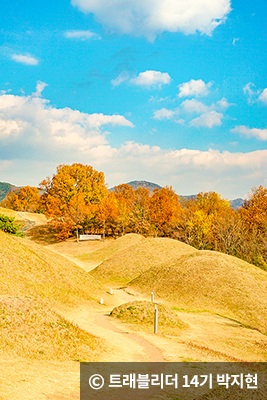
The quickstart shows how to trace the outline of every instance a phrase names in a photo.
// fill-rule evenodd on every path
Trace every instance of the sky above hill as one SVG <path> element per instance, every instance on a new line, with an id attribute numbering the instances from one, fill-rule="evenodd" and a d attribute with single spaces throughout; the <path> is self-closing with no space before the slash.
<path id="1" fill-rule="evenodd" d="M 266 21 L 267 5 L 266 0 L 159 0 L 47 0 L 42 2 L 15 0 L 11 2 L 1 2 L 0 91 L 0 180 L 17 185 L 37 185 L 47 176 L 52 176 L 58 164 L 84 163 L 104 172 L 109 187 L 133 180 L 145 180 L 173 187 L 179 195 L 194 194 L 200 191 L 216 191 L 226 198 L 244 197 L 255 185 L 267 186 L 267 29 Z"/>

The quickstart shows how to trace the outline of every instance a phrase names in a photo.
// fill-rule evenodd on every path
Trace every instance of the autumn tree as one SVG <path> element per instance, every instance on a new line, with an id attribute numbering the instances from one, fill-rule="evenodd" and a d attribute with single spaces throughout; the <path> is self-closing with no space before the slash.
<path id="1" fill-rule="evenodd" d="M 92 218 L 96 210 L 97 205 L 108 193 L 103 172 L 99 172 L 95 170 L 89 165 L 75 163 L 71 165 L 59 165 L 52 179 L 47 178 L 41 182 L 40 187 L 44 192 L 42 199 L 46 209 L 46 215 L 53 226 L 57 228 L 60 238 L 64 239 L 68 237 L 76 230 L 77 238 L 79 229 L 83 229 L 86 218 Z"/>
<path id="2" fill-rule="evenodd" d="M 127 227 L 132 214 L 135 196 L 133 188 L 127 184 L 120 184 L 122 185 L 115 186 L 114 189 L 114 193 L 117 201 L 119 213 L 119 219 L 122 231 L 123 236 L 125 232 L 125 230 L 126 226 Z"/>
<path id="3" fill-rule="evenodd" d="M 115 195 L 114 192 L 110 192 L 109 194 L 100 201 L 97 208 L 96 217 L 96 221 L 103 233 L 103 238 L 105 239 L 106 234 L 107 230 L 111 230 L 113 237 L 115 234 L 115 232 L 117 228 L 119 219 L 119 210 L 117 200 Z"/>
<path id="4" fill-rule="evenodd" d="M 39 190 L 35 187 L 26 186 L 20 188 L 15 191 L 11 191 L 7 194 L 5 199 L 1 203 L 1 207 L 9 208 L 17 211 L 40 212 L 41 210 L 41 203 L 40 199 Z"/>
<path id="5" fill-rule="evenodd" d="M 141 234 L 148 234 L 150 230 L 150 225 L 148 219 L 148 207 L 149 203 L 150 193 L 148 189 L 143 187 L 138 187 L 134 192 L 134 199 L 131 216 L 130 221 L 130 227 L 133 232 Z"/>
<path id="6" fill-rule="evenodd" d="M 181 208 L 178 197 L 171 187 L 165 186 L 167 187 L 159 189 L 157 187 L 153 192 L 153 193 L 149 200 L 148 209 L 148 217 L 149 221 L 153 228 L 155 235 L 171 236 L 172 232 L 177 228 L 179 219 L 180 218 Z"/>
<path id="7" fill-rule="evenodd" d="M 258 188 L 254 187 L 248 199 L 245 200 L 242 206 L 239 210 L 239 215 L 249 233 L 249 247 L 244 255 L 251 262 L 263 268 L 267 269 L 267 188 L 264 188 L 261 184 Z"/>
<path id="8" fill-rule="evenodd" d="M 194 198 L 188 199 L 185 203 L 181 218 L 180 229 L 180 237 L 187 243 L 194 246 L 199 249 L 214 248 L 216 247 L 216 238 L 214 234 L 214 227 L 218 219 L 222 218 L 230 211 L 230 204 L 228 201 L 221 198 L 220 194 L 213 192 L 201 192 Z"/>

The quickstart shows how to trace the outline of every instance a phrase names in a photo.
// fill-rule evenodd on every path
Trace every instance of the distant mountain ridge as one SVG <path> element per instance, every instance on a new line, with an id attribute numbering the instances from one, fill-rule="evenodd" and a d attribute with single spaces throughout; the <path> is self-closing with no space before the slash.
<path id="1" fill-rule="evenodd" d="M 151 194 L 152 194 L 154 189 L 156 188 L 160 189 L 163 188 L 159 185 L 151 182 L 145 181 L 131 181 L 127 183 L 130 186 L 135 190 L 139 187 L 144 187 L 148 189 L 150 193 Z M 236 209 L 242 206 L 244 199 L 240 198 L 237 198 L 233 200 L 229 200 L 230 206 L 234 209 Z M 198 195 L 178 195 L 181 200 L 186 200 L 194 198 Z M 109 189 L 109 191 L 114 191 L 115 189 L 114 187 Z"/>
<path id="2" fill-rule="evenodd" d="M 152 194 L 154 189 L 158 188 L 159 189 L 163 188 L 159 185 L 151 182 L 145 181 L 131 181 L 127 183 L 130 186 L 135 190 L 139 187 L 143 187 L 149 190 L 150 194 Z M 115 190 L 114 186 L 113 188 L 110 188 L 109 191 L 113 191 Z"/>
<path id="3" fill-rule="evenodd" d="M 131 181 L 127 183 L 130 186 L 135 190 L 139 187 L 143 187 L 148 189 L 151 195 L 153 192 L 153 190 L 157 188 L 159 189 L 163 188 L 159 185 L 151 182 L 140 180 L 142 181 Z M 4 182 L 0 182 L 0 201 L 2 201 L 5 197 L 8 192 L 17 190 L 19 187 L 9 183 Z M 234 209 L 241 207 L 244 201 L 245 200 L 241 198 L 237 198 L 233 200 L 229 200 L 230 205 Z M 185 200 L 190 198 L 194 198 L 197 196 L 195 195 L 178 195 L 181 199 Z M 113 187 L 108 190 L 111 191 L 115 191 L 114 187 Z"/>
<path id="4" fill-rule="evenodd" d="M 7 193 L 11 191 L 14 191 L 20 188 L 16 186 L 9 183 L 4 182 L 0 182 L 0 201 L 1 201 L 5 198 Z"/>

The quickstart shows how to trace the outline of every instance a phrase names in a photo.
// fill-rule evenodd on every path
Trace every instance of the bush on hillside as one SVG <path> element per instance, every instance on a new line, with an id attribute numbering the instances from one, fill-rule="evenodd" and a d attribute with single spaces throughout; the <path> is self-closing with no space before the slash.
<path id="1" fill-rule="evenodd" d="M 22 232 L 20 230 L 21 225 L 16 225 L 14 222 L 15 218 L 13 217 L 9 217 L 3 214 L 0 214 L 0 230 L 1 230 L 7 233 L 17 236 L 22 237 L 24 236 Z"/>

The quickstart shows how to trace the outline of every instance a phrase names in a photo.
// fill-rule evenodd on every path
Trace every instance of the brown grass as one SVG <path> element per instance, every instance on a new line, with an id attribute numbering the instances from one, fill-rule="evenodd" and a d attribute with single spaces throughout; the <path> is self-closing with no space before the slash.
<path id="1" fill-rule="evenodd" d="M 51 304 L 60 306 L 65 305 L 71 306 L 86 301 L 92 301 L 95 297 L 99 298 L 99 294 L 101 290 L 101 286 L 86 272 L 65 258 L 43 247 L 26 240 L 11 236 L 0 231 L 0 250 L 1 262 L 0 289 L 2 294 L 6 294 L 14 296 L 22 296 L 39 297 L 44 299 Z"/>
<path id="2" fill-rule="evenodd" d="M 121 322 L 129 324 L 138 324 L 139 329 L 147 330 L 148 327 L 150 331 L 154 331 L 153 330 L 154 318 L 155 306 L 152 302 L 144 301 L 135 301 L 126 303 L 114 308 L 111 313 L 111 317 L 119 319 Z M 186 328 L 188 325 L 181 321 L 177 314 L 169 307 L 162 304 L 158 305 L 159 318 L 158 320 L 159 330 L 161 333 L 168 334 L 179 335 L 179 331 Z"/>
<path id="3" fill-rule="evenodd" d="M 93 252 L 83 254 L 79 257 L 82 259 L 94 263 L 99 264 L 117 254 L 118 252 L 128 250 L 130 247 L 135 246 L 145 240 L 143 236 L 136 234 L 128 234 L 110 242 L 109 239 L 104 247 Z"/>
<path id="4" fill-rule="evenodd" d="M 43 302 L 35 298 L 18 297 L 10 296 L 0 296 L 0 353 L 12 356 L 19 356 L 37 359 L 62 360 L 74 360 L 95 361 L 102 347 L 102 341 L 75 326 L 47 307 Z"/>
<path id="5" fill-rule="evenodd" d="M 199 251 L 189 254 L 184 254 L 175 260 L 148 269 L 132 281 L 129 285 L 148 295 L 152 290 L 160 298 L 167 300 L 181 309 L 199 311 L 207 311 L 228 317 L 237 320 L 245 325 L 259 330 L 267 334 L 267 273 L 260 269 L 237 258 L 213 251 Z"/>
<path id="6" fill-rule="evenodd" d="M 148 269 L 160 265 L 164 262 L 168 262 L 179 257 L 183 254 L 194 253 L 198 252 L 193 248 L 183 243 L 169 238 L 144 238 L 138 242 L 137 239 L 138 235 L 135 235 L 135 244 L 126 248 L 121 248 L 115 253 L 109 254 L 109 259 L 105 261 L 92 271 L 91 274 L 98 279 L 106 283 L 116 282 L 117 284 L 124 285 L 135 278 Z M 128 243 L 128 234 L 118 240 L 122 243 Z"/>

